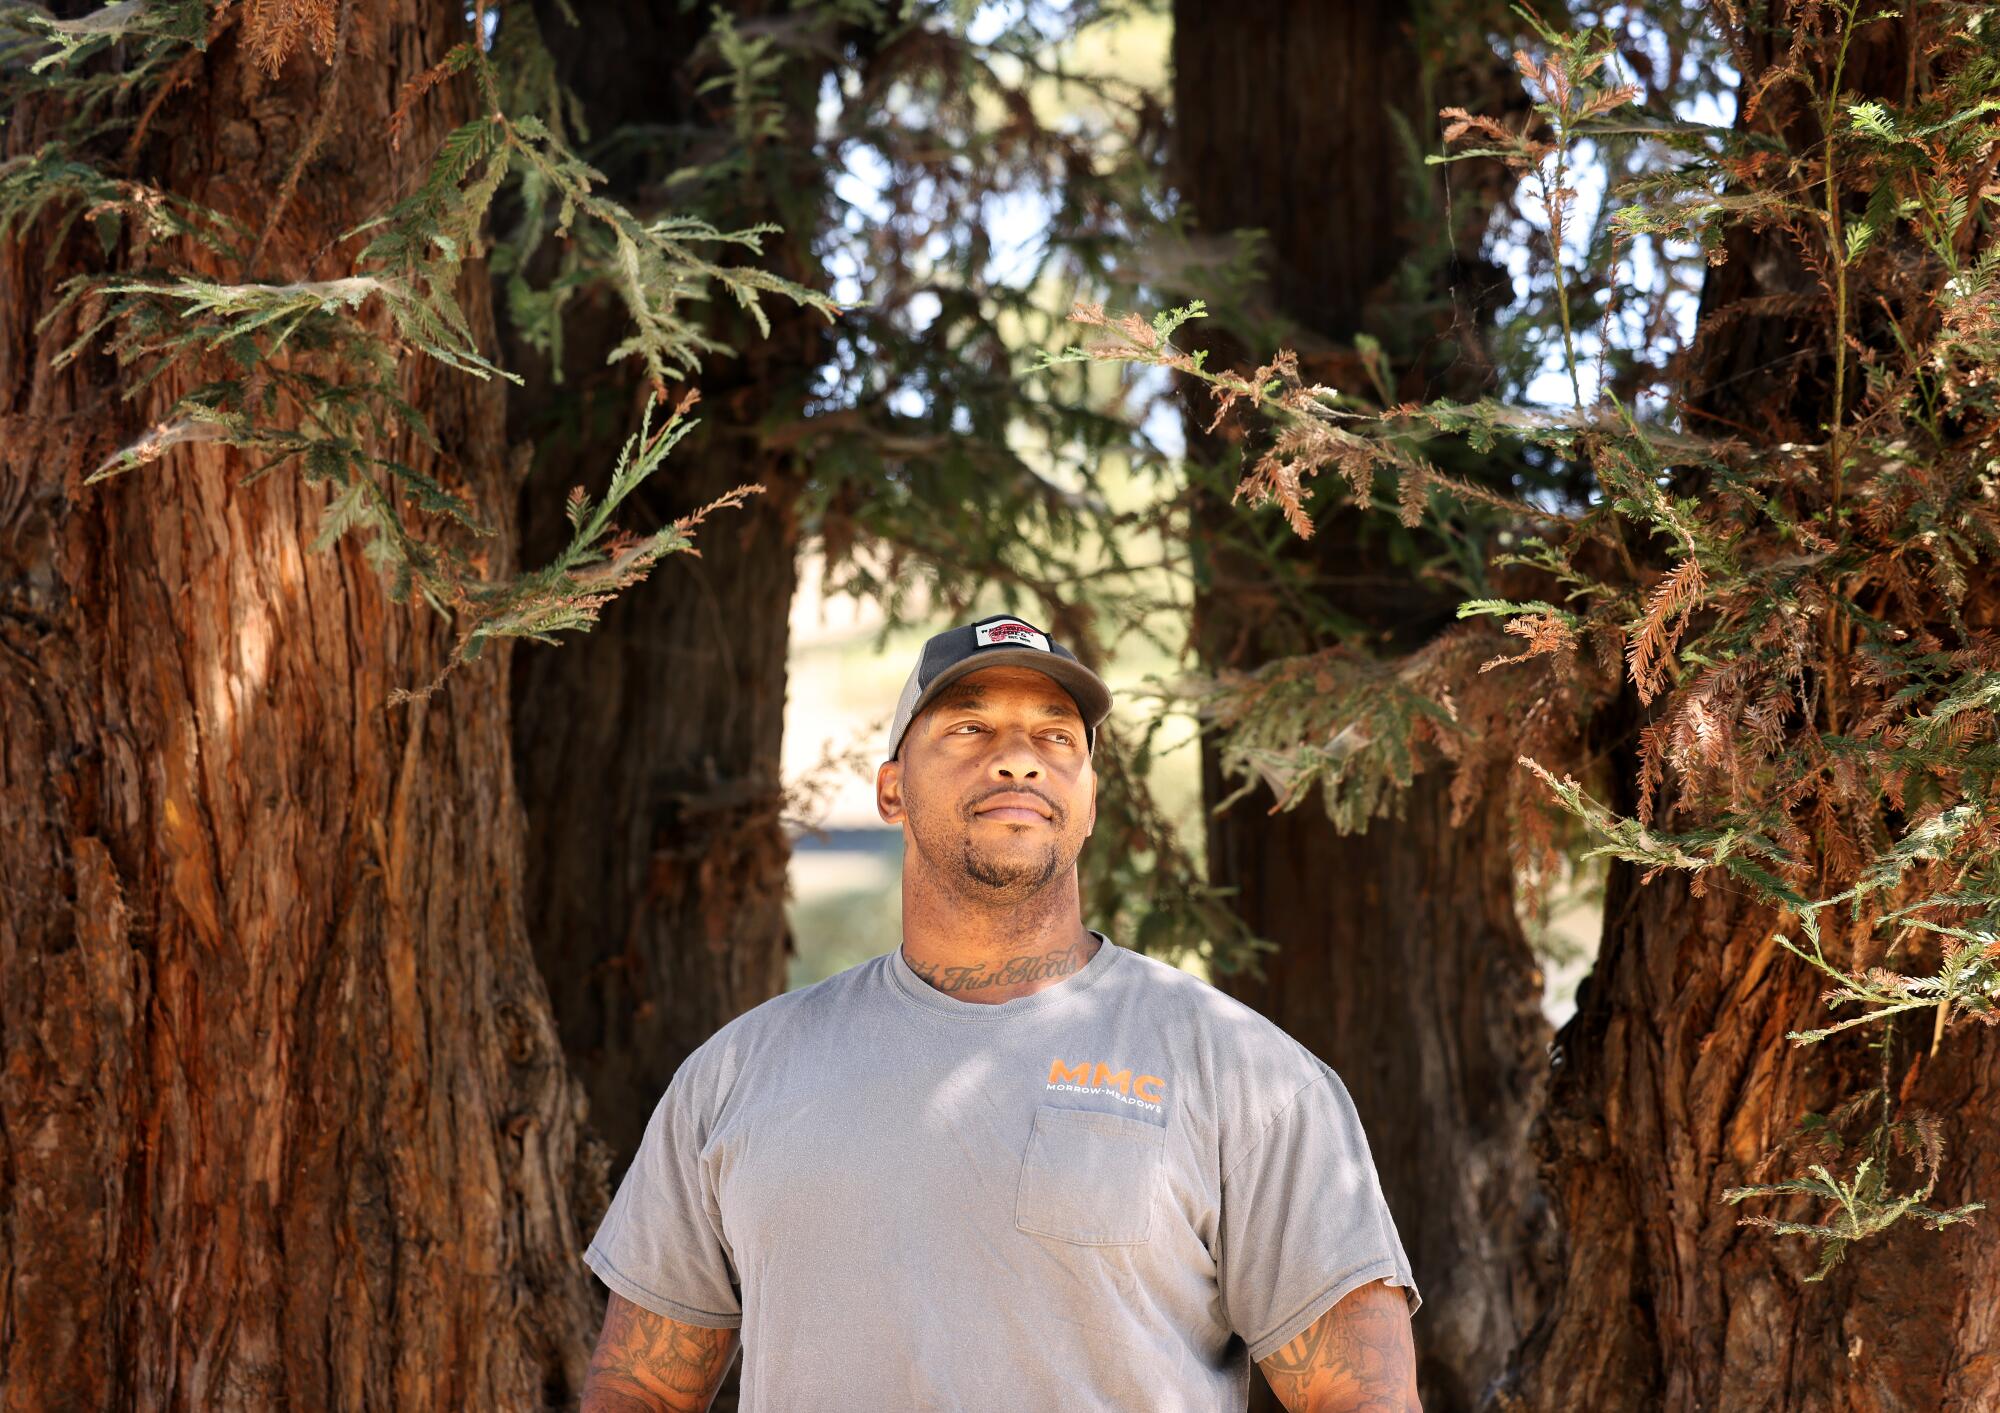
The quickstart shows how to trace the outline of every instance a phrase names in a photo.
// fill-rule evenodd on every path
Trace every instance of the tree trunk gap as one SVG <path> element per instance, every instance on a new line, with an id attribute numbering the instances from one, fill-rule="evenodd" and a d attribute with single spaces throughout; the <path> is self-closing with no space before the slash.
<path id="1" fill-rule="evenodd" d="M 598 627 L 554 653 L 520 655 L 514 672 L 516 761 L 531 834 L 527 912 L 565 1046 L 590 1094 L 592 1128 L 610 1144 L 614 1177 L 628 1164 L 654 1106 L 683 1059 L 727 1021 L 783 990 L 792 941 L 785 909 L 790 849 L 782 825 L 781 749 L 803 476 L 787 455 L 762 448 L 759 420 L 803 402 L 824 316 L 770 298 L 770 339 L 730 305 L 707 319 L 708 330 L 738 351 L 709 357 L 687 383 L 701 391 L 700 425 L 628 502 L 639 530 L 676 518 L 746 481 L 768 488 L 703 526 L 699 555 L 669 555 L 644 588 L 607 606 Z M 563 81 L 581 98 L 593 141 L 634 123 L 688 130 L 690 159 L 733 139 L 687 61 L 708 34 L 708 15 L 624 1 L 591 7 L 581 28 L 541 5 L 541 28 Z M 547 552 L 566 538 L 561 491 L 602 481 L 646 394 L 633 362 L 605 366 L 605 354 L 626 335 L 625 312 L 607 302 L 571 312 L 560 387 L 540 354 L 513 352 L 529 386 L 515 402 L 518 424 L 543 450 L 522 492 L 528 555 Z M 791 228 L 799 211 L 817 220 L 820 181 L 807 136 L 799 136 L 782 217 L 777 195 L 750 187 L 729 211 L 703 212 L 724 227 L 781 219 L 766 259 L 784 275 L 810 284 L 812 231 Z M 610 194 L 642 212 L 661 201 L 658 171 L 609 162 Z M 794 59 L 785 89 L 793 133 L 809 135 L 817 70 Z"/>
<path id="2" fill-rule="evenodd" d="M 1547 1068 L 1540 974 L 1515 914 L 1503 795 L 1492 789 L 1460 829 L 1449 823 L 1449 770 L 1434 762 L 1403 799 L 1403 815 L 1343 837 L 1315 798 L 1276 816 L 1262 788 L 1208 822 L 1209 880 L 1239 889 L 1234 902 L 1253 931 L 1278 943 L 1262 983 L 1247 975 L 1217 977 L 1219 985 L 1266 1014 L 1335 1069 L 1351 1091 L 1426 1305 L 1416 1319 L 1421 1395 L 1428 1413 L 1471 1410 L 1542 1307 L 1549 1223 L 1526 1142 Z M 1268 232 L 1267 294 L 1274 311 L 1302 326 L 1301 366 L 1311 379 L 1364 387 L 1351 342 L 1417 237 L 1398 220 L 1409 171 L 1386 114 L 1400 110 L 1416 134 L 1432 134 L 1412 13 L 1403 5 L 1292 0 L 1244 11 L 1192 2 L 1175 5 L 1173 49 L 1178 186 L 1204 236 L 1251 227 Z M 1452 604 L 1396 566 L 1361 514 L 1322 513 L 1314 540 L 1287 548 L 1306 591 L 1409 649 L 1452 620 Z M 1325 646 L 1275 622 L 1269 582 L 1222 543 L 1220 531 L 1242 516 L 1223 497 L 1204 499 L 1196 548 L 1208 579 L 1196 590 L 1195 629 L 1204 666 L 1242 668 Z M 1215 349 L 1210 366 L 1248 369 L 1277 352 L 1196 324 L 1183 337 Z M 1213 463 L 1221 447 L 1201 433 L 1213 408 L 1204 394 L 1189 403 L 1190 457 Z M 1230 791 L 1213 744 L 1203 742 L 1203 799 L 1209 810 Z M 1476 261 L 1478 222 L 1462 205 L 1453 242 Z M 1489 68 L 1472 68 L 1480 94 L 1453 93 L 1434 102 L 1482 101 L 1493 86 Z M 1277 1408 L 1261 1379 L 1253 1380 L 1253 1408 Z"/>

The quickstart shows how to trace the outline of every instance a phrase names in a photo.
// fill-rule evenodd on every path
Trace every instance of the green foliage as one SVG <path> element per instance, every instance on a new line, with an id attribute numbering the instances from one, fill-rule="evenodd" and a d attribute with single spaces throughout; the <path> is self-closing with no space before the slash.
<path id="1" fill-rule="evenodd" d="M 1832 1205 L 1828 1219 L 1818 1222 L 1792 1222 L 1759 1215 L 1743 1219 L 1748 1224 L 1766 1226 L 1778 1234 L 1804 1236 L 1820 1244 L 1821 1262 L 1808 1281 L 1819 1281 L 1841 1260 L 1849 1244 L 1881 1232 L 1907 1216 L 1921 1221 L 1932 1230 L 1969 1220 L 1986 1205 L 1975 1201 L 1947 1211 L 1928 1206 L 1924 1201 L 1935 1181 L 1935 1157 L 1931 1164 L 1931 1181 L 1917 1191 L 1900 1194 L 1889 1189 L 1886 1172 L 1873 1156 L 1861 1159 L 1850 1180 L 1844 1181 L 1822 1164 L 1811 1164 L 1807 1174 L 1770 1184 L 1752 1184 L 1726 1189 L 1725 1199 L 1733 1204 L 1754 1197 L 1804 1197 Z"/>
<path id="2" fill-rule="evenodd" d="M 520 218 L 492 258 L 493 273 L 504 283 L 513 330 L 524 343 L 549 357 L 555 382 L 562 382 L 562 316 L 576 295 L 600 285 L 617 295 L 632 321 L 633 334 L 609 353 L 609 361 L 637 358 L 656 387 L 700 371 L 703 357 L 735 354 L 693 306 L 720 288 L 767 337 L 771 329 L 761 298 L 771 294 L 818 310 L 831 320 L 842 311 L 827 295 L 753 264 L 721 265 L 701 252 L 714 246 L 735 247 L 760 258 L 781 227 L 768 221 L 733 229 L 720 228 L 698 209 L 644 218 L 598 191 L 606 179 L 566 134 L 586 135 L 581 107 L 557 84 L 530 11 L 509 14 L 496 44 L 497 108 L 519 114 L 511 124 L 526 156 L 516 164 Z M 722 92 L 736 140 L 710 162 L 671 173 L 661 183 L 697 202 L 710 185 L 726 191 L 755 180 L 756 149 L 783 138 L 778 86 L 796 60 L 769 35 L 743 36 L 727 13 L 717 8 L 710 37 L 719 70 L 696 86 L 699 93 Z M 526 273 L 553 240 L 556 253 L 551 270 L 538 285 Z M 650 135 L 611 134 L 601 146 L 611 150 Z M 809 229 L 793 237 L 802 244 L 817 213 L 799 212 Z"/>
<path id="3" fill-rule="evenodd" d="M 122 0 L 76 18 L 58 19 L 42 6 L 22 0 L 7 0 L 0 4 L 0 70 L 9 76 L 0 87 L 0 122 L 11 118 L 25 99 L 41 93 L 59 92 L 68 110 L 68 127 L 73 141 L 81 142 L 130 125 L 129 99 L 162 81 L 165 70 L 191 48 L 199 53 L 208 42 L 214 8 L 209 0 Z M 115 53 L 116 63 L 90 64 L 89 60 Z"/>
<path id="4" fill-rule="evenodd" d="M 1092 760 L 1098 779 L 1095 862 L 1082 878 L 1083 909 L 1109 935 L 1121 936 L 1127 946 L 1176 963 L 1196 957 L 1214 973 L 1248 972 L 1261 976 L 1260 958 L 1275 949 L 1275 944 L 1253 935 L 1227 900 L 1236 890 L 1207 883 L 1198 862 L 1186 853 L 1173 822 L 1161 811 L 1147 784 L 1163 719 L 1155 716 L 1132 741 L 1110 721 L 1101 726 Z"/>
<path id="5" fill-rule="evenodd" d="M 564 507 L 572 538 L 548 565 L 512 580 L 493 582 L 460 580 L 461 600 L 455 604 L 462 627 L 451 665 L 477 657 L 486 640 L 521 636 L 554 645 L 560 632 L 585 631 L 596 622 L 601 608 L 622 590 L 644 579 L 657 560 L 673 552 L 698 553 L 691 532 L 717 509 L 740 506 L 745 497 L 763 492 L 763 486 L 746 483 L 645 537 L 612 526 L 610 516 L 647 476 L 655 472 L 695 423 L 684 416 L 696 398 L 691 393 L 675 406 L 658 432 L 652 428 L 652 403 L 646 406 L 639 429 L 624 443 L 603 499 L 593 499 L 582 485 L 572 487 Z M 421 692 L 397 692 L 395 700 L 406 700 L 436 690 L 444 673 Z"/>
<path id="6" fill-rule="evenodd" d="M 712 7 L 712 35 L 722 60 L 722 70 L 699 84 L 696 92 L 706 94 L 720 90 L 728 94 L 726 110 L 732 117 L 735 129 L 735 171 L 741 172 L 758 145 L 784 137 L 785 109 L 775 92 L 777 80 L 790 63 L 773 34 L 744 34 L 727 11 L 718 5 Z"/>
<path id="7" fill-rule="evenodd" d="M 1607 84 L 1596 80 L 1616 56 L 1616 39 L 1589 31 L 1576 35 L 1550 29 L 1529 9 L 1517 7 L 1517 12 L 1531 24 L 1551 52 L 1539 62 L 1518 50 L 1515 58 L 1547 137 L 1530 136 L 1534 127 L 1518 131 L 1454 107 L 1443 111 L 1453 122 L 1444 130 L 1447 143 L 1475 130 L 1494 145 L 1466 148 L 1431 161 L 1496 158 L 1532 180 L 1547 216 L 1553 278 L 1561 326 L 1565 366 L 1576 406 L 1584 406 L 1578 377 L 1570 296 L 1564 260 L 1566 234 L 1577 193 L 1570 185 L 1573 147 L 1588 123 L 1629 103 L 1640 92 L 1636 84 Z"/>
<path id="8" fill-rule="evenodd" d="M 1393 811 L 1418 770 L 1418 745 L 1459 729 L 1453 715 L 1405 675 L 1421 672 L 1426 660 L 1418 657 L 1399 664 L 1358 658 L 1339 650 L 1312 656 L 1281 658 L 1248 674 L 1229 672 L 1195 689 L 1191 698 L 1200 718 L 1218 728 L 1220 762 L 1226 774 L 1243 778 L 1243 785 L 1212 807 L 1217 813 L 1264 785 L 1275 797 L 1270 813 L 1291 809 L 1317 785 L 1333 823 L 1344 833 L 1363 832 L 1371 820 Z"/>
<path id="9" fill-rule="evenodd" d="M 19 238 L 47 212 L 57 216 L 46 240 L 44 267 L 54 262 L 76 221 L 88 219 L 107 259 L 115 253 L 122 238 L 129 238 L 136 250 L 184 237 L 221 256 L 240 259 L 254 234 L 222 214 L 144 184 L 109 176 L 91 163 L 74 158 L 67 143 L 51 142 L 0 163 L 0 241 Z"/>
<path id="10" fill-rule="evenodd" d="M 1802 1167 L 1798 1174 L 1773 1183 L 1755 1182 L 1725 1189 L 1722 1199 L 1734 1206 L 1753 1198 L 1804 1198 L 1825 1213 L 1819 1221 L 1797 1222 L 1757 1214 L 1741 1218 L 1742 1224 L 1766 1227 L 1779 1235 L 1803 1236 L 1819 1245 L 1819 1262 L 1806 1281 L 1820 1281 L 1844 1256 L 1848 1247 L 1909 1217 L 1934 1230 L 1970 1220 L 1986 1205 L 1976 1201 L 1946 1210 L 1929 1206 L 1942 1160 L 1943 1142 L 1937 1117 L 1922 1112 L 1898 1119 L 1889 1082 L 1892 1030 L 1886 1026 L 1877 1047 L 1883 1057 L 1880 1083 L 1849 1097 L 1827 1114 L 1806 1113 L 1790 1140 L 1765 1157 L 1760 1170 L 1785 1156 Z M 1893 1186 L 1890 1158 L 1905 1158 L 1924 1180 L 1916 1189 L 1898 1192 Z M 1855 1120 L 1872 1112 L 1880 1117 L 1858 1141 L 1850 1141 L 1845 1133 Z"/>
<path id="11" fill-rule="evenodd" d="M 76 66 L 92 55 L 116 43 L 140 37 L 199 45 L 206 36 L 210 7 L 202 0 L 121 0 L 74 19 L 58 20 L 39 6 L 28 3 L 10 7 L 9 17 L 22 27 L 49 40 L 49 50 L 33 62 L 29 72 L 38 74 L 52 66 Z"/>

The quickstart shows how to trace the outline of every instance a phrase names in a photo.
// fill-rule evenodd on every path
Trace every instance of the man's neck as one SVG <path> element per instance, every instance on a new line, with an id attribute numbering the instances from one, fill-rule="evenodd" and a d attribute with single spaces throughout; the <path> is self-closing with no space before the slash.
<path id="1" fill-rule="evenodd" d="M 1102 944 L 1082 923 L 1076 879 L 1073 871 L 1063 886 L 1053 886 L 1025 903 L 996 908 L 983 907 L 951 894 L 936 895 L 906 873 L 903 891 L 902 953 L 910 968 L 937 990 L 966 1001 L 997 1004 L 1056 985 L 1088 963 Z"/>

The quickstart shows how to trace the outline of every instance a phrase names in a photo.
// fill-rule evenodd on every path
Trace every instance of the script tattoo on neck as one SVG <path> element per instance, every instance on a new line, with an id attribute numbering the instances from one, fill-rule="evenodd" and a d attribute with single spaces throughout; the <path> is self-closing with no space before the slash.
<path id="1" fill-rule="evenodd" d="M 1080 969 L 1094 952 L 1096 944 L 1075 944 L 1039 955 L 1029 954 L 1010 957 L 991 965 L 984 962 L 968 965 L 940 966 L 934 963 L 905 958 L 912 970 L 934 988 L 942 992 L 953 993 L 1016 985 L 1068 975 Z"/>

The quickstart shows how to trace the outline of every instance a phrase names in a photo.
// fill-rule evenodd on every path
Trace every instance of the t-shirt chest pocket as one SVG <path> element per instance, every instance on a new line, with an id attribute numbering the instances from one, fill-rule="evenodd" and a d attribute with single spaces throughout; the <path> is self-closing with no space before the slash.
<path id="1" fill-rule="evenodd" d="M 1021 1232 L 1082 1245 L 1125 1245 L 1149 1240 L 1159 1197 L 1166 1128 L 1144 1120 L 1106 1113 L 1045 1106 L 1037 1109 L 1022 1166 L 1017 1194 L 1016 1225 Z"/>

